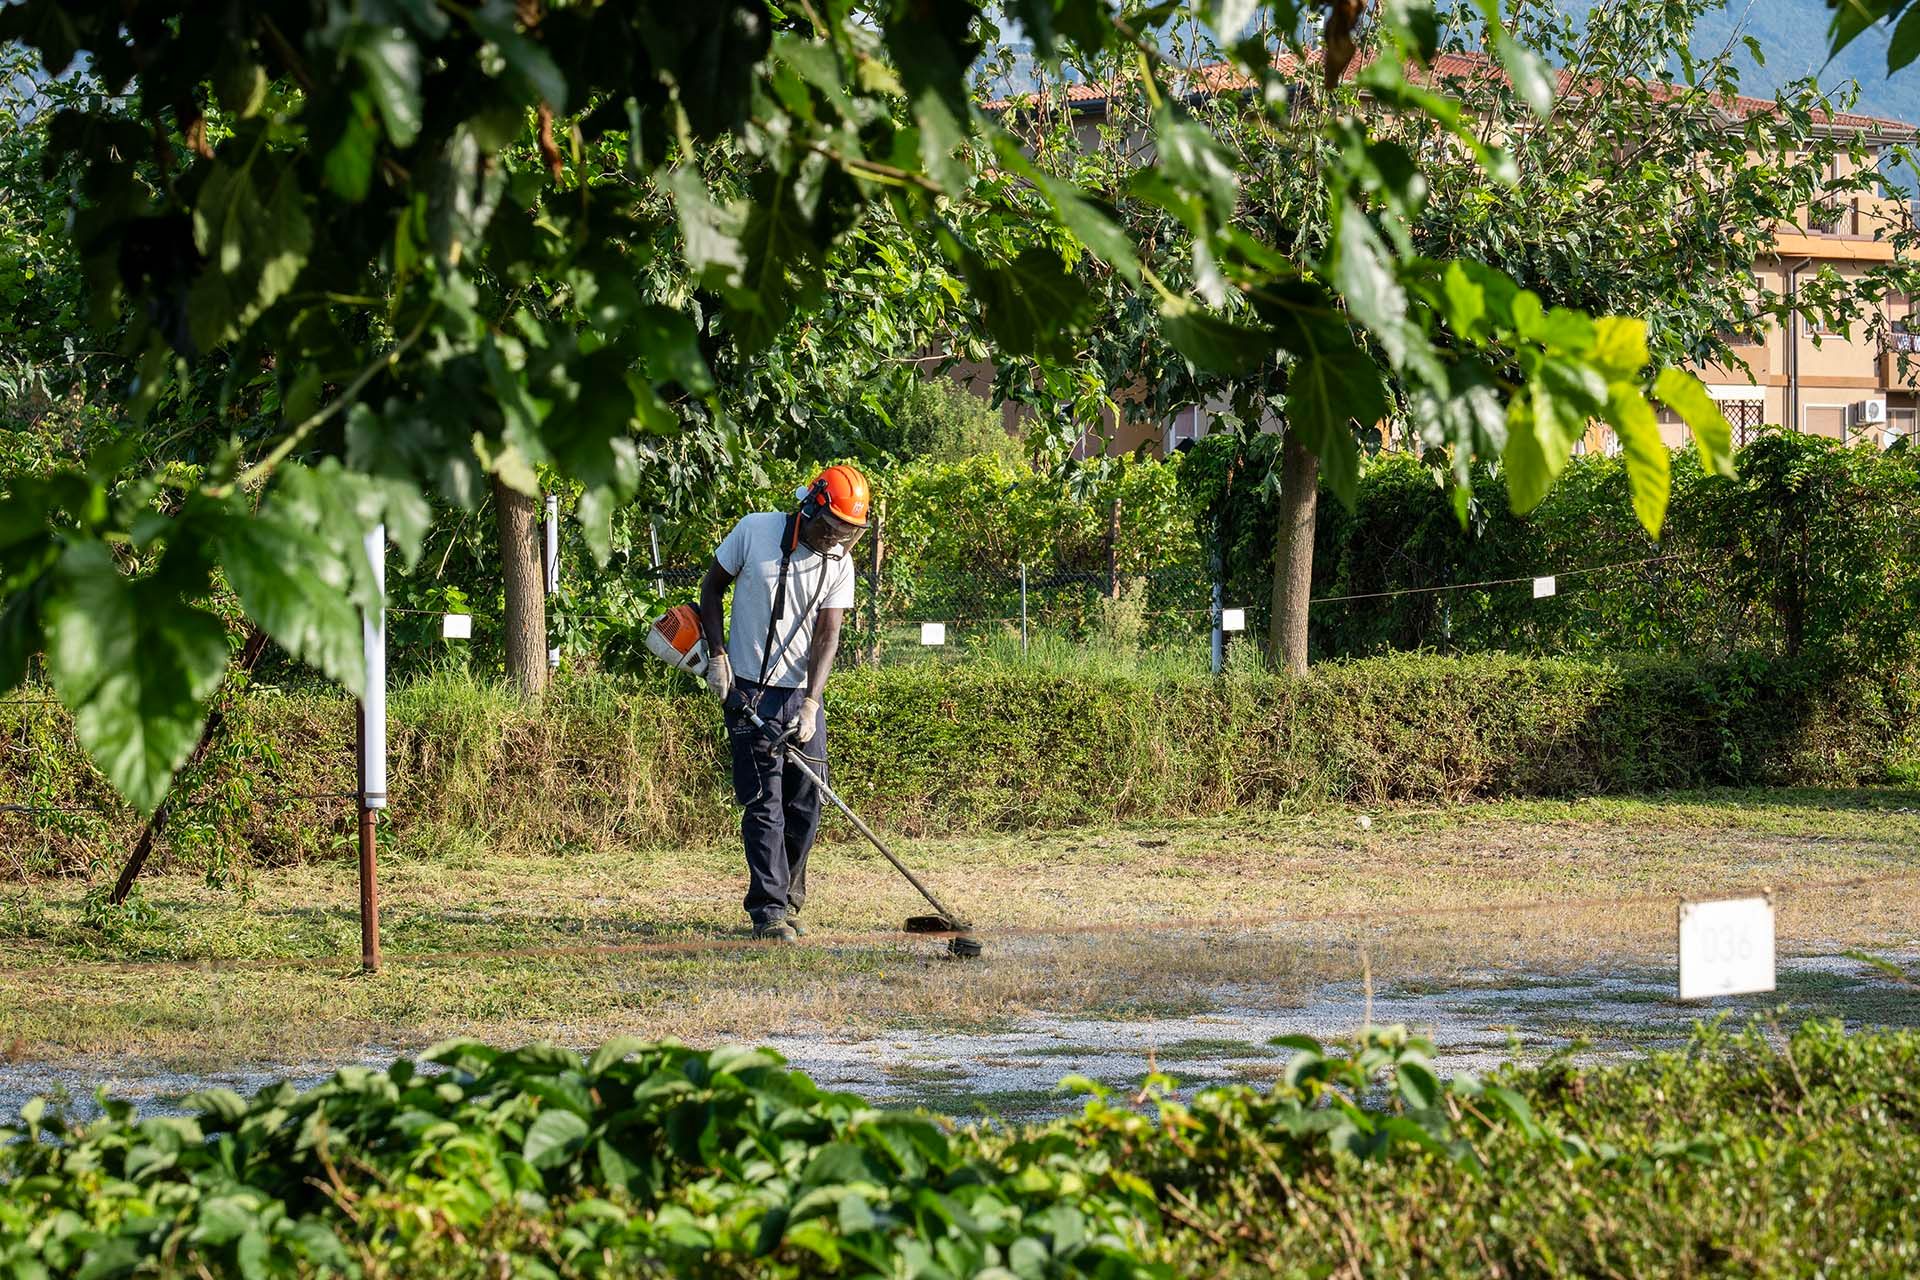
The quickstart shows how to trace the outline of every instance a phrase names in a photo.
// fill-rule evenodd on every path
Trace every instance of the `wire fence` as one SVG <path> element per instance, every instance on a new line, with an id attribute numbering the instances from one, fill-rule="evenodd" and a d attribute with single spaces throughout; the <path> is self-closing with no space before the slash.
<path id="1" fill-rule="evenodd" d="M 1223 648 L 1261 649 L 1271 614 L 1270 584 L 1219 581 L 1183 563 L 1139 571 L 1069 569 L 1027 564 L 896 568 L 867 562 L 856 569 L 856 605 L 842 632 L 842 661 L 852 663 L 947 662 L 1030 653 L 1037 646 L 1085 646 L 1103 653 L 1152 653 L 1208 667 L 1216 635 Z M 1333 643 L 1337 634 L 1368 632 L 1367 610 L 1421 600 L 1431 602 L 1430 619 L 1399 643 L 1372 643 L 1359 653 L 1398 648 L 1444 651 L 1483 646 L 1470 629 L 1486 630 L 1488 614 L 1502 614 L 1511 648 L 1556 654 L 1631 646 L 1632 638 L 1605 617 L 1646 596 L 1696 588 L 1703 571 L 1679 555 L 1655 555 L 1581 564 L 1541 566 L 1538 573 L 1364 592 L 1332 591 L 1309 598 L 1310 616 L 1321 640 L 1315 656 L 1354 656 L 1356 648 Z M 667 591 L 692 596 L 705 570 L 696 566 L 670 566 L 654 572 Z M 573 612 L 559 606 L 557 626 L 592 618 L 630 628 L 639 620 Z"/>

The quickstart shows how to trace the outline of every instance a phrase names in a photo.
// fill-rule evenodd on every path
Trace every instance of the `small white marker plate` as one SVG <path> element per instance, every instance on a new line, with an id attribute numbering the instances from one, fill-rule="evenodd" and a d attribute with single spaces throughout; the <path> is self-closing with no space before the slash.
<path id="1" fill-rule="evenodd" d="M 1223 631 L 1238 632 L 1245 630 L 1245 610 L 1241 608 L 1222 609 L 1221 618 L 1221 626 Z"/>
<path id="2" fill-rule="evenodd" d="M 922 622 L 919 642 L 924 646 L 940 646 L 946 644 L 946 628 L 944 622 Z"/>
<path id="3" fill-rule="evenodd" d="M 1557 582 L 1555 576 L 1534 577 L 1532 584 L 1533 598 L 1551 597 L 1557 595 Z"/>
<path id="4" fill-rule="evenodd" d="M 442 616 L 442 633 L 444 639 L 471 639 L 472 615 L 448 613 Z"/>
<path id="5" fill-rule="evenodd" d="M 1775 918 L 1770 896 L 1683 903 L 1679 909 L 1679 999 L 1690 1000 L 1776 990 Z"/>

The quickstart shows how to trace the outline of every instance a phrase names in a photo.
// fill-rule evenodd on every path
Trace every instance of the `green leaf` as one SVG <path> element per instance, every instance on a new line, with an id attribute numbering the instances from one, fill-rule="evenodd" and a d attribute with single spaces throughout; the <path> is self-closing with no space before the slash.
<path id="1" fill-rule="evenodd" d="M 799 206 L 796 183 L 784 181 L 774 184 L 762 200 L 752 205 L 739 240 L 746 255 L 740 285 L 748 292 L 750 305 L 761 314 L 775 318 L 764 336 L 769 342 L 788 312 L 788 269 L 806 261 L 814 249 L 810 228 Z M 758 342 L 749 344 L 756 349 L 767 344 Z"/>
<path id="2" fill-rule="evenodd" d="M 339 548 L 330 546 L 315 533 L 284 518 L 270 506 L 255 517 L 240 511 L 224 512 L 206 519 L 201 527 L 213 543 L 219 562 L 248 616 L 290 652 L 358 695 L 364 691 L 361 614 L 347 594 L 352 573 Z M 360 556 L 362 548 L 355 543 L 350 553 Z"/>
<path id="3" fill-rule="evenodd" d="M 203 1118 L 211 1118 L 226 1126 L 237 1124 L 247 1113 L 247 1104 L 236 1091 L 223 1087 L 215 1087 L 187 1095 L 179 1100 L 183 1109 L 200 1113 Z"/>
<path id="4" fill-rule="evenodd" d="M 1057 254 L 1045 248 L 1029 247 L 1010 266 L 991 266 L 970 250 L 962 251 L 961 266 L 970 290 L 982 311 L 984 323 L 994 340 L 1013 354 L 1048 354 L 1066 357 L 1073 353 L 1076 333 L 1083 329 L 1094 304 L 1084 285 L 1068 271 Z"/>
<path id="5" fill-rule="evenodd" d="M 1654 385 L 1654 394 L 1687 423 L 1701 455 L 1702 463 L 1708 470 L 1727 477 L 1734 476 L 1731 442 L 1731 427 L 1696 375 L 1672 367 L 1661 370 Z"/>
<path id="6" fill-rule="evenodd" d="M 1891 75 L 1911 64 L 1920 53 L 1920 8 L 1912 8 L 1901 18 L 1890 41 L 1887 54 L 1888 75 Z"/>
<path id="7" fill-rule="evenodd" d="M 1498 0 L 1477 0 L 1488 31 L 1492 38 L 1495 54 L 1517 92 L 1537 116 L 1544 118 L 1551 112 L 1554 96 L 1554 84 L 1551 72 L 1536 53 L 1517 42 L 1501 20 Z"/>
<path id="8" fill-rule="evenodd" d="M 1417 379 L 1444 386 L 1445 376 L 1425 332 L 1408 317 L 1409 296 L 1393 271 L 1391 257 L 1363 211 L 1349 198 L 1342 198 L 1336 208 L 1330 277 L 1354 317 L 1378 342 L 1396 368 L 1410 373 Z"/>
<path id="9" fill-rule="evenodd" d="M 1589 354 L 1593 361 L 1610 380 L 1627 380 L 1636 378 L 1649 361 L 1646 322 L 1640 318 L 1617 316 L 1602 316 L 1593 320 L 1593 339 Z"/>
<path id="10" fill-rule="evenodd" d="M 1350 511 L 1357 501 L 1359 449 L 1352 425 L 1373 426 L 1386 418 L 1387 402 L 1380 371 L 1371 356 L 1350 342 L 1345 347 L 1298 352 L 1290 374 L 1286 404 L 1289 429 L 1299 433 L 1300 442 L 1320 458 L 1322 478 Z"/>
<path id="11" fill-rule="evenodd" d="M 1138 282 L 1141 277 L 1137 251 L 1131 238 L 1109 213 L 1084 196 L 1075 185 L 1040 173 L 1039 179 L 1061 222 L 1090 251 L 1132 281 Z"/>
<path id="12" fill-rule="evenodd" d="M 683 256 L 696 275 L 715 287 L 738 286 L 747 257 L 741 241 L 742 220 L 736 211 L 714 204 L 700 175 L 692 168 L 672 170 L 657 180 L 673 197 L 683 240 Z"/>
<path id="13" fill-rule="evenodd" d="M 1829 56 L 1836 55 L 1856 38 L 1881 18 L 1905 8 L 1910 0 L 1834 0 L 1835 12 L 1829 28 Z"/>
<path id="14" fill-rule="evenodd" d="M 1326 1048 L 1317 1038 L 1301 1033 L 1296 1033 L 1270 1038 L 1266 1043 L 1273 1047 L 1293 1049 L 1299 1052 L 1320 1056 L 1324 1054 Z"/>
<path id="15" fill-rule="evenodd" d="M 235 1253 L 237 1268 L 244 1280 L 265 1280 L 269 1273 L 268 1266 L 271 1248 L 267 1235 L 256 1226 L 241 1234 Z"/>
<path id="16" fill-rule="evenodd" d="M 14 688 L 25 679 L 30 658 L 43 647 L 42 605 L 53 582 L 52 574 L 43 572 L 9 594 L 0 605 L 0 690 Z"/>
<path id="17" fill-rule="evenodd" d="M 1217 222 L 1224 222 L 1230 218 L 1236 201 L 1238 182 L 1232 160 L 1218 141 L 1203 125 L 1176 112 L 1173 108 L 1164 106 L 1155 113 L 1153 122 L 1158 171 L 1178 187 L 1201 197 Z"/>
<path id="18" fill-rule="evenodd" d="M 1549 411 L 1543 426 L 1539 407 L 1524 396 L 1516 396 L 1508 406 L 1507 442 L 1502 457 L 1510 507 L 1517 514 L 1523 515 L 1538 506 L 1548 493 L 1564 466 L 1570 449 L 1570 442 L 1564 442 Z"/>
<path id="19" fill-rule="evenodd" d="M 1526 514 L 1543 500 L 1564 469 L 1574 444 L 1587 432 L 1591 421 L 1605 411 L 1608 395 L 1608 385 L 1592 367 L 1571 359 L 1549 355 L 1539 360 L 1537 372 L 1528 382 L 1526 398 L 1517 397 L 1510 408 L 1510 430 L 1504 454 L 1510 503 L 1516 514 Z"/>
<path id="20" fill-rule="evenodd" d="M 359 109 L 364 95 L 357 93 L 349 96 L 347 115 L 339 122 L 339 132 L 323 155 L 322 170 L 327 187 L 351 203 L 362 202 L 369 193 L 377 151 L 378 136 L 370 117 L 373 105 L 366 101 L 364 111 Z"/>
<path id="21" fill-rule="evenodd" d="M 967 140 L 957 118 L 941 95 L 929 89 L 914 95 L 911 112 L 918 127 L 921 159 L 927 175 L 944 191 L 957 194 L 966 187 L 968 171 L 957 155 Z"/>
<path id="22" fill-rule="evenodd" d="M 1473 341 L 1483 341 L 1487 335 L 1485 322 L 1488 316 L 1486 292 L 1482 284 L 1470 276 L 1459 261 L 1448 262 L 1442 281 L 1442 299 L 1445 304 L 1445 319 L 1456 334 Z"/>
<path id="23" fill-rule="evenodd" d="M 353 24 L 340 44 L 341 52 L 361 68 L 370 97 L 379 114 L 386 133 L 396 147 L 409 147 L 421 129 L 419 45 L 403 27 L 365 22 Z"/>
<path id="24" fill-rule="evenodd" d="M 644 1171 L 640 1165 L 604 1138 L 595 1143 L 595 1153 L 603 1182 L 608 1186 L 634 1190 Z"/>
<path id="25" fill-rule="evenodd" d="M 1258 7 L 1257 0 L 1203 0 L 1202 11 L 1204 19 L 1217 35 L 1228 42 L 1236 39 L 1246 28 Z"/>
<path id="26" fill-rule="evenodd" d="M 473 29 L 496 46 L 510 71 L 524 81 L 536 97 L 551 106 L 555 113 L 565 112 L 568 100 L 568 88 L 566 80 L 553 59 L 541 45 L 519 30 L 515 18 L 515 7 L 511 0 L 490 0 L 478 10 L 471 13 Z"/>
<path id="27" fill-rule="evenodd" d="M 403 567 L 410 571 L 418 561 L 426 536 L 433 524 L 433 511 L 418 485 L 409 479 L 376 476 L 366 478 L 367 487 L 376 500 L 379 520 L 384 523 L 389 541 L 401 552 Z"/>
<path id="28" fill-rule="evenodd" d="M 523 1158 L 535 1168 L 549 1168 L 565 1163 L 575 1152 L 591 1131 L 588 1122 L 576 1113 L 563 1109 L 543 1110 L 528 1129 L 522 1149 Z"/>
<path id="29" fill-rule="evenodd" d="M 1606 417 L 1621 442 L 1635 513 L 1650 536 L 1659 538 L 1670 494 L 1670 455 L 1660 435 L 1654 410 L 1637 388 L 1628 383 L 1618 382 L 1611 387 Z"/>
<path id="30" fill-rule="evenodd" d="M 677 383 L 694 395 L 704 395 L 714 389 L 713 378 L 699 346 L 698 334 L 691 319 L 680 311 L 651 303 L 637 313 L 633 326 L 634 338 L 639 344 L 650 379 L 663 383 Z"/>
<path id="31" fill-rule="evenodd" d="M 596 1078 L 629 1057 L 654 1047 L 654 1042 L 632 1036 L 620 1036 L 609 1040 L 593 1054 L 587 1065 L 587 1074 Z"/>
<path id="32" fill-rule="evenodd" d="M 142 813 L 150 813 L 166 795 L 174 773 L 195 745 L 206 716 L 206 703 L 221 682 L 230 656 L 225 628 L 217 617 L 184 601 L 204 591 L 204 585 L 156 570 L 155 576 L 135 581 L 122 573 L 104 543 L 81 540 L 68 546 L 57 566 L 57 583 L 43 605 L 49 642 L 48 667 L 56 692 L 73 715 L 76 738 L 123 798 Z"/>
<path id="33" fill-rule="evenodd" d="M 277 471 L 271 502 L 284 519 L 312 532 L 345 564 L 349 578 L 344 588 L 356 605 L 370 609 L 380 604 L 372 567 L 364 553 L 361 540 L 383 516 L 380 496 L 360 476 L 345 470 L 336 459 L 327 459 L 318 466 L 283 466 Z"/>
<path id="34" fill-rule="evenodd" d="M 1160 331 L 1169 343 L 1197 369 L 1206 372 L 1232 375 L 1250 372 L 1275 359 L 1279 345 L 1276 334 L 1269 330 L 1240 325 L 1211 313 L 1190 299 L 1172 298 L 1163 302 L 1160 311 Z"/>
<path id="35" fill-rule="evenodd" d="M 255 1227 L 259 1217 L 259 1205 L 250 1198 L 236 1195 L 209 1197 L 201 1202 L 198 1213 L 198 1221 L 189 1237 L 197 1242 L 219 1246 L 237 1239 Z"/>
<path id="36" fill-rule="evenodd" d="M 195 343 L 204 351 L 218 346 L 243 329 L 290 289 L 309 259 L 313 234 L 294 166 L 262 159 L 258 126 L 224 146 L 201 187 L 193 212 L 195 245 L 208 260 L 192 286 L 189 299 L 190 321 Z"/>

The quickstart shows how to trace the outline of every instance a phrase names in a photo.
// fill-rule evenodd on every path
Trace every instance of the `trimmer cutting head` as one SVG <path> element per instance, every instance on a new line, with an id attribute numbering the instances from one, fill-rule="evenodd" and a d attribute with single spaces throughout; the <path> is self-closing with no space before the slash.
<path id="1" fill-rule="evenodd" d="M 928 914 L 909 917 L 904 924 L 905 931 L 911 933 L 952 933 L 958 935 L 949 940 L 948 952 L 953 958 L 962 959 L 979 958 L 983 952 L 982 944 L 970 934 L 969 927 L 965 922 L 952 919 L 944 915 Z"/>

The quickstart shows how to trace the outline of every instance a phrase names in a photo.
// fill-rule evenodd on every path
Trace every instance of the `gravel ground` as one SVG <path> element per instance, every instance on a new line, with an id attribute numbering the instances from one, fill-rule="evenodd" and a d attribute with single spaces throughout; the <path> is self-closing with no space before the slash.
<path id="1" fill-rule="evenodd" d="M 1208 1011 L 1183 1017 L 1108 1019 L 1024 1016 L 989 1034 L 914 1030 L 855 1040 L 822 1028 L 819 1033 L 770 1036 L 767 1043 L 826 1086 L 901 1105 L 925 1105 L 960 1116 L 987 1114 L 1018 1119 L 1072 1110 L 1078 1102 L 1053 1091 L 1061 1077 L 1078 1073 L 1119 1087 L 1136 1084 L 1152 1063 L 1191 1088 L 1233 1080 L 1264 1083 L 1279 1073 L 1287 1054 L 1267 1044 L 1274 1037 L 1304 1033 L 1327 1041 L 1353 1032 L 1368 1014 L 1368 995 L 1355 983 L 1324 986 L 1304 1006 L 1282 1007 L 1269 993 L 1243 985 L 1216 988 Z M 1674 999 L 1671 970 L 1595 972 L 1520 981 L 1510 972 L 1473 974 L 1439 992 L 1389 987 L 1373 994 L 1370 1017 L 1375 1024 L 1406 1024 L 1434 1040 L 1442 1072 L 1484 1071 L 1515 1057 L 1533 1058 L 1584 1041 L 1580 1056 L 1594 1061 L 1627 1056 L 1684 1040 L 1696 1021 L 1725 1011 L 1739 1018 L 1785 1005 L 1788 1017 L 1841 1016 L 1852 1025 L 1920 1026 L 1920 990 L 1899 986 L 1841 954 L 1782 958 L 1778 994 L 1685 1005 Z M 195 1074 L 145 1073 L 137 1060 L 80 1059 L 59 1063 L 0 1063 L 0 1115 L 10 1115 L 33 1095 L 64 1090 L 87 1113 L 96 1086 L 150 1109 L 166 1109 L 167 1099 L 221 1085 L 245 1095 L 284 1078 L 306 1088 L 327 1078 L 337 1063 L 260 1064 Z M 406 1050 L 369 1044 L 354 1059 L 384 1066 Z M 1920 952 L 1890 957 L 1912 964 Z"/>

